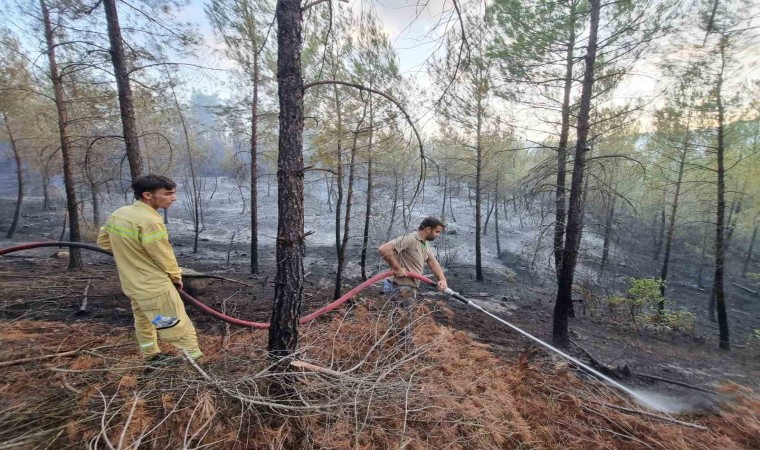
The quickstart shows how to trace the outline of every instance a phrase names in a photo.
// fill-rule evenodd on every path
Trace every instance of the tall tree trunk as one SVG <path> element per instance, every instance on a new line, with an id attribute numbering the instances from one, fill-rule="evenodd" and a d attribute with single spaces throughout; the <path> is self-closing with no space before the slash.
<path id="1" fill-rule="evenodd" d="M 81 242 L 78 205 L 76 195 L 68 125 L 67 106 L 65 102 L 62 79 L 59 73 L 56 58 L 54 37 L 48 8 L 44 0 L 40 0 L 41 9 L 43 17 L 50 75 L 54 90 L 56 107 L 58 116 L 58 124 L 63 164 L 63 171 L 69 223 L 69 240 L 73 242 Z M 68 268 L 72 270 L 78 270 L 82 268 L 81 249 L 71 247 Z"/>
<path id="2" fill-rule="evenodd" d="M 499 208 L 498 197 L 498 180 L 495 185 L 494 202 L 495 207 L 494 216 L 494 221 L 495 235 L 497 254 L 498 259 L 502 260 L 502 254 L 500 242 L 499 229 L 499 223 L 498 212 Z"/>
<path id="3" fill-rule="evenodd" d="M 361 275 L 363 282 L 368 279 L 366 272 L 366 262 L 369 243 L 369 230 L 372 206 L 372 169 L 373 157 L 372 150 L 374 126 L 374 114 L 372 98 L 371 92 L 369 95 L 369 109 L 370 113 L 369 126 L 368 149 L 367 185 L 365 212 L 365 217 L 361 258 Z"/>
<path id="4" fill-rule="evenodd" d="M 445 224 L 445 211 L 447 198 L 448 178 L 448 173 L 444 168 L 444 174 L 443 195 L 443 199 L 441 213 L 441 219 Z"/>
<path id="5" fill-rule="evenodd" d="M 655 252 L 653 258 L 655 261 L 658 260 L 662 249 L 665 238 L 666 224 L 666 212 L 664 204 L 665 197 L 667 192 L 663 189 L 663 205 L 660 212 L 660 219 L 658 235 Z"/>
<path id="6" fill-rule="evenodd" d="M 341 227 L 343 194 L 342 147 L 342 118 L 341 105 L 337 85 L 333 85 L 334 97 L 337 121 L 337 137 L 336 168 L 337 198 L 335 204 L 335 235 L 336 255 L 340 260 L 341 250 Z"/>
<path id="7" fill-rule="evenodd" d="M 720 44 L 721 66 L 716 88 L 716 104 L 718 111 L 717 147 L 716 151 L 717 165 L 717 210 L 715 256 L 715 273 L 713 283 L 715 294 L 715 302 L 717 310 L 719 333 L 719 348 L 726 350 L 730 350 L 729 331 L 725 300 L 724 283 L 724 262 L 725 204 L 725 168 L 724 164 L 725 136 L 725 113 L 722 96 L 722 86 L 725 67 L 725 48 L 728 44 L 728 37 L 722 36 Z"/>
<path id="8" fill-rule="evenodd" d="M 325 180 L 327 188 L 327 198 L 329 213 L 333 212 L 332 198 L 333 188 L 333 179 L 326 175 Z"/>
<path id="9" fill-rule="evenodd" d="M 294 352 L 298 342 L 298 324 L 303 296 L 304 217 L 303 112 L 303 84 L 301 62 L 302 32 L 302 13 L 300 0 L 278 0 L 276 8 L 278 47 L 277 71 L 279 107 L 278 202 L 278 231 L 276 249 L 276 262 L 275 295 L 269 335 L 268 350 L 274 357 L 284 357 Z"/>
<path id="10" fill-rule="evenodd" d="M 758 227 L 757 223 L 756 223 L 754 227 L 753 233 L 750 242 L 746 257 L 744 262 L 741 277 L 746 278 L 748 270 L 749 264 L 752 258 L 753 251 L 755 240 L 757 235 Z M 757 217 L 756 220 L 757 221 Z"/>
<path id="11" fill-rule="evenodd" d="M 24 196 L 23 170 L 21 158 L 12 132 L 7 114 L 2 111 L 2 115 L 6 130 L 8 132 L 10 145 L 16 166 L 17 184 L 17 198 L 12 223 L 6 235 L 6 239 L 12 239 L 16 231 L 19 222 L 21 209 Z"/>
<path id="12" fill-rule="evenodd" d="M 251 128 L 251 195 L 250 199 L 251 229 L 250 258 L 251 273 L 255 274 L 259 273 L 258 243 L 258 149 L 257 144 L 258 136 L 258 100 L 259 78 L 259 57 L 257 53 L 254 58 L 253 85 L 252 111 Z"/>
<path id="13" fill-rule="evenodd" d="M 559 138 L 557 160 L 557 176 L 555 208 L 554 252 L 556 277 L 558 281 L 561 267 L 564 248 L 565 220 L 566 216 L 566 183 L 567 161 L 567 150 L 570 126 L 570 100 L 572 89 L 574 61 L 574 53 L 576 41 L 575 29 L 576 13 L 576 4 L 573 0 L 570 4 L 570 15 L 568 20 L 569 28 L 569 37 L 567 43 L 565 73 L 563 91 L 563 96 L 560 137 Z"/>
<path id="14" fill-rule="evenodd" d="M 482 240 L 481 236 L 482 230 L 481 228 L 482 214 L 482 129 L 483 113 L 482 96 L 480 89 L 478 89 L 477 100 L 476 151 L 476 175 L 475 198 L 475 240 L 476 274 L 476 280 L 482 282 L 484 279 L 482 264 Z"/>
<path id="15" fill-rule="evenodd" d="M 390 240 L 390 238 L 395 221 L 396 212 L 398 200 L 399 183 L 398 179 L 398 175 L 396 169 L 394 169 L 394 189 L 392 201 L 391 212 L 391 216 L 388 230 L 387 232 L 386 241 Z"/>
<path id="16" fill-rule="evenodd" d="M 677 211 L 679 203 L 680 194 L 688 149 L 690 144 L 689 139 L 690 127 L 687 121 L 686 133 L 680 157 L 675 188 L 671 209 L 670 219 L 667 228 L 664 258 L 660 276 L 662 283 L 660 289 L 661 296 L 665 297 L 669 262 L 671 254 L 674 236 Z M 658 303 L 658 311 L 662 312 L 664 308 L 664 299 Z"/>
<path id="17" fill-rule="evenodd" d="M 702 247 L 700 262 L 699 266 L 698 275 L 697 286 L 702 289 L 703 285 L 703 273 L 704 261 L 706 256 L 707 240 L 707 226 L 705 226 L 702 233 L 703 234 Z"/>
<path id="18" fill-rule="evenodd" d="M 189 138 L 189 132 L 173 85 L 170 80 L 171 90 L 183 132 L 185 140 L 191 179 L 192 191 L 193 224 L 194 226 L 194 238 L 193 253 L 198 253 L 198 248 L 199 237 L 201 230 L 201 210 L 200 203 L 201 195 L 196 176 Z"/>
<path id="19" fill-rule="evenodd" d="M 486 218 L 483 229 L 483 236 L 487 236 L 487 231 L 491 216 L 493 214 L 494 208 L 496 204 L 494 201 L 492 204 L 490 195 L 487 195 L 487 203 L 486 207 L 487 213 Z"/>
<path id="20" fill-rule="evenodd" d="M 603 251 L 600 265 L 599 274 L 600 278 L 603 273 L 609 257 L 609 250 L 611 241 L 613 224 L 614 222 L 615 206 L 617 197 L 613 194 L 610 195 L 608 210 L 605 221 L 605 231 L 603 243 Z"/>
<path id="21" fill-rule="evenodd" d="M 110 45 L 110 53 L 115 75 L 122 124 L 127 158 L 130 168 L 130 173 L 133 180 L 143 174 L 143 163 L 140 152 L 132 95 L 129 78 L 129 71 L 126 64 L 124 48 L 118 16 L 116 0 L 103 0 Z"/>
<path id="22" fill-rule="evenodd" d="M 724 244 L 725 251 L 729 251 L 731 246 L 732 238 L 738 222 L 742 208 L 742 198 L 741 200 L 742 193 L 740 192 L 736 194 L 739 197 L 732 202 L 732 206 L 729 213 L 729 216 L 726 222 L 727 226 L 726 236 Z"/>
<path id="23" fill-rule="evenodd" d="M 350 228 L 350 218 L 353 198 L 353 194 L 355 167 L 355 160 L 357 148 L 358 136 L 360 132 L 360 128 L 364 121 L 367 109 L 365 103 L 364 112 L 354 131 L 350 157 L 346 197 L 346 207 L 344 221 L 342 242 L 340 246 L 340 251 L 338 255 L 338 263 L 336 271 L 336 284 L 334 294 L 334 299 L 340 298 L 341 294 L 343 272 L 345 267 L 346 254 L 346 250 L 349 238 Z"/>
<path id="24" fill-rule="evenodd" d="M 553 318 L 553 340 L 556 344 L 564 346 L 569 345 L 568 321 L 572 305 L 572 288 L 578 249 L 580 243 L 583 209 L 582 203 L 586 154 L 590 149 L 588 145 L 588 138 L 590 126 L 589 120 L 591 105 L 592 90 L 594 82 L 594 66 L 597 50 L 597 37 L 601 5 L 599 0 L 590 0 L 590 19 L 589 34 L 578 120 L 578 128 L 573 171 L 571 185 L 564 251 L 561 259 L 562 263 Z"/>
<path id="25" fill-rule="evenodd" d="M 449 208 L 452 222 L 456 222 L 456 218 L 455 217 L 453 208 L 452 203 L 452 195 L 450 192 L 448 196 L 449 198 Z"/>
<path id="26" fill-rule="evenodd" d="M 101 221 L 100 208 L 100 201 L 97 186 L 93 183 L 91 183 L 90 188 L 93 212 L 93 225 L 97 230 L 100 226 Z"/>

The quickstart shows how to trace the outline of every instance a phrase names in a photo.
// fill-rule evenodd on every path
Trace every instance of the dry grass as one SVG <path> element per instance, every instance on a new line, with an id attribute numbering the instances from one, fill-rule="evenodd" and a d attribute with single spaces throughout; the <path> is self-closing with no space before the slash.
<path id="1" fill-rule="evenodd" d="M 288 374 L 272 373 L 265 353 L 267 332 L 240 330 L 228 337 L 203 335 L 201 340 L 206 357 L 200 371 L 185 363 L 145 375 L 129 329 L 21 320 L 0 323 L 0 362 L 79 349 L 76 354 L 4 367 L 0 395 L 0 448 L 183 448 L 409 448 L 618 448 L 707 449 L 760 448 L 760 397 L 740 386 L 728 386 L 739 399 L 714 416 L 680 418 L 709 427 L 709 431 L 699 431 L 640 414 L 611 409 L 603 403 L 637 408 L 602 385 L 581 380 L 571 368 L 541 352 L 529 351 L 513 362 L 503 360 L 464 333 L 434 323 L 428 311 L 417 311 L 413 349 L 405 349 L 402 340 L 387 322 L 387 308 L 370 303 L 356 307 L 343 316 L 315 322 L 303 328 L 299 359 L 329 369 L 333 372 L 298 369 Z"/>

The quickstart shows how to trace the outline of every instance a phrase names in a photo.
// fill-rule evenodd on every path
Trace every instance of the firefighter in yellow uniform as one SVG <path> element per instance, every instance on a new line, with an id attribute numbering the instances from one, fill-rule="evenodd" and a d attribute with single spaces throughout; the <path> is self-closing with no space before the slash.
<path id="1" fill-rule="evenodd" d="M 186 349 L 192 358 L 197 360 L 203 355 L 199 347 L 195 329 L 185 310 L 177 289 L 183 287 L 181 271 L 177 263 L 162 216 L 157 212 L 157 208 L 169 208 L 176 200 L 176 183 L 164 176 L 150 174 L 136 178 L 132 184 L 136 201 L 131 205 L 122 207 L 113 212 L 106 223 L 100 230 L 97 243 L 103 249 L 113 251 L 123 292 L 131 301 L 138 345 L 144 358 L 149 361 L 159 361 L 165 358 L 158 345 L 158 337 L 180 349 Z"/>

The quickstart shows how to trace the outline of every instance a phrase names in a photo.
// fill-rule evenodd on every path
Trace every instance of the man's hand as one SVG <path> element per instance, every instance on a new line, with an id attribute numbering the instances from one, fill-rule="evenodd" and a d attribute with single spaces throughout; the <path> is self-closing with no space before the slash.
<path id="1" fill-rule="evenodd" d="M 177 282 L 173 282 L 173 283 L 178 290 L 182 290 L 184 286 L 184 285 L 181 279 Z"/>
<path id="2" fill-rule="evenodd" d="M 437 285 L 437 289 L 442 292 L 448 288 L 447 280 L 445 279 L 441 279 L 443 280 L 438 281 Z"/>
<path id="3" fill-rule="evenodd" d="M 395 276 L 398 277 L 407 277 L 406 272 L 403 268 L 399 267 L 398 268 L 393 270 Z"/>

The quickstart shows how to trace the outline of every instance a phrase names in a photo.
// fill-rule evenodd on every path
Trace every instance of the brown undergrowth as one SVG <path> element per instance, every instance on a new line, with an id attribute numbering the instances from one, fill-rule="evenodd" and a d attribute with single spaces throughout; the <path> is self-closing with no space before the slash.
<path id="1" fill-rule="evenodd" d="M 266 354 L 266 331 L 238 330 L 227 336 L 201 335 L 206 358 L 197 368 L 181 360 L 177 365 L 145 374 L 129 328 L 22 320 L 0 323 L 2 378 L 0 389 L 0 448 L 209 448 L 213 449 L 304 448 L 660 448 L 667 449 L 716 448 L 760 448 L 760 397 L 741 386 L 726 386 L 738 399 L 713 415 L 678 417 L 709 429 L 702 431 L 636 412 L 637 407 L 599 383 L 580 378 L 571 367 L 536 349 L 526 352 L 517 360 L 505 361 L 465 333 L 437 324 L 428 310 L 416 311 L 413 346 L 406 345 L 394 326 L 387 324 L 387 309 L 370 301 L 302 328 L 299 360 L 312 364 L 285 374 L 271 372 Z"/>

